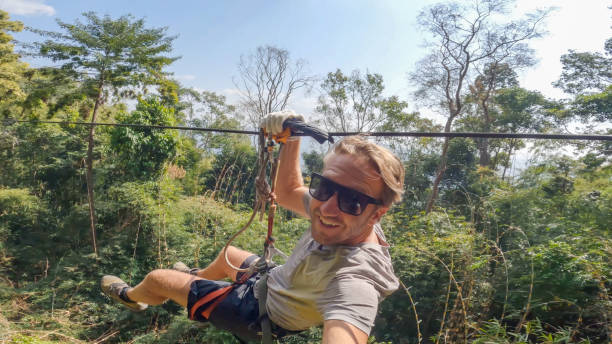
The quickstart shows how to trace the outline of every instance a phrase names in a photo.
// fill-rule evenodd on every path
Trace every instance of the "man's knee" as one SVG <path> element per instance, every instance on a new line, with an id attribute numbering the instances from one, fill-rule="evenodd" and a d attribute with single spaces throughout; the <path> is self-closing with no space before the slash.
<path id="1" fill-rule="evenodd" d="M 151 305 L 155 305 L 163 303 L 169 298 L 182 305 L 185 306 L 187 302 L 187 296 L 193 281 L 199 279 L 198 277 L 183 273 L 178 271 L 165 269 L 157 269 L 148 273 L 140 284 L 133 289 L 132 294 L 137 295 L 145 302 Z"/>
<path id="2" fill-rule="evenodd" d="M 152 282 L 158 279 L 160 274 L 158 269 L 155 270 L 151 271 L 144 277 L 143 281 Z"/>
<path id="3" fill-rule="evenodd" d="M 150 272 L 145 276 L 144 281 L 148 282 L 149 283 L 154 283 L 158 284 L 168 278 L 169 271 L 173 271 L 171 270 L 161 269 L 157 269 Z"/>
<path id="4" fill-rule="evenodd" d="M 236 276 L 236 267 L 240 267 L 243 262 L 249 257 L 255 255 L 251 253 L 233 246 L 228 246 L 227 249 L 221 250 L 216 258 L 205 271 L 208 274 L 216 279 L 229 278 L 234 280 Z M 212 279 L 207 276 L 202 276 L 205 278 Z"/>
<path id="5" fill-rule="evenodd" d="M 248 251 L 243 250 L 233 246 L 228 246 L 227 251 L 227 256 L 229 260 L 234 266 L 238 266 L 242 264 L 246 259 L 256 254 L 254 254 Z M 224 266 L 228 266 L 223 255 L 223 250 L 220 255 L 221 259 L 223 259 Z"/>
<path id="6" fill-rule="evenodd" d="M 233 257 L 234 257 L 239 254 L 242 250 L 230 245 L 230 246 L 227 247 L 227 254 L 230 259 Z M 220 254 L 219 252 L 219 257 L 224 258 L 223 256 L 224 254 L 224 250 L 221 250 Z"/>

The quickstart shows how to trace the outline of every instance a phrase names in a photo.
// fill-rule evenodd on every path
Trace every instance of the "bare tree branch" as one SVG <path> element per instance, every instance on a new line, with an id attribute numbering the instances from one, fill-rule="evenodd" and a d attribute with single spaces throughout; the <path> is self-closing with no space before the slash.
<path id="1" fill-rule="evenodd" d="M 298 59 L 294 64 L 290 64 L 289 51 L 272 46 L 259 46 L 253 54 L 241 57 L 238 66 L 240 77 L 239 85 L 235 80 L 235 85 L 240 91 L 242 99 L 241 106 L 247 115 L 249 121 L 254 127 L 258 126 L 262 118 L 268 113 L 285 109 L 295 91 L 301 88 L 309 88 L 314 81 L 314 77 L 305 75 L 306 62 Z"/>

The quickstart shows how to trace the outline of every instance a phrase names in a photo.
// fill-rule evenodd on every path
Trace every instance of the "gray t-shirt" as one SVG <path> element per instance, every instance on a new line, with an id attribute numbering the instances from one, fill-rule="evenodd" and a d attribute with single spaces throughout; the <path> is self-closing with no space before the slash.
<path id="1" fill-rule="evenodd" d="M 275 268 L 269 273 L 268 282 L 267 310 L 270 318 L 273 322 L 288 330 L 301 330 L 322 324 L 324 320 L 340 320 L 348 322 L 368 334 L 373 326 L 379 303 L 398 288 L 399 284 L 392 267 L 388 246 L 371 243 L 364 243 L 353 246 L 338 245 L 334 246 L 324 246 L 314 241 L 309 228 L 303 235 L 285 264 Z M 380 224 L 375 224 L 374 229 L 381 242 L 386 243 Z"/>

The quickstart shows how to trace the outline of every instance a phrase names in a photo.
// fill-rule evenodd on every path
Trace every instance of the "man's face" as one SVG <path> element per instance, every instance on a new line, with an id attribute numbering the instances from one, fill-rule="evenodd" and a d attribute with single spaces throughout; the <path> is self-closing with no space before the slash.
<path id="1" fill-rule="evenodd" d="M 372 227 L 388 209 L 387 207 L 368 204 L 364 211 L 358 216 L 348 214 L 338 209 L 338 194 L 334 193 L 328 200 L 323 202 L 313 198 L 310 205 L 313 238 L 321 244 L 328 245 L 342 244 L 347 245 L 354 245 L 365 241 L 371 233 Z M 346 154 L 339 154 L 331 153 L 326 162 L 322 175 L 336 183 L 368 195 L 381 201 L 384 187 L 382 179 L 376 171 L 365 159 Z"/>

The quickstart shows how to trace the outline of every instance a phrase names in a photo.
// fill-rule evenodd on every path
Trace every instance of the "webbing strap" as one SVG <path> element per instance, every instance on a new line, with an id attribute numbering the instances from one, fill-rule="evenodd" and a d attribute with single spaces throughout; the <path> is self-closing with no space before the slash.
<path id="1" fill-rule="evenodd" d="M 235 286 L 234 284 L 218 289 L 208 294 L 204 297 L 197 301 L 192 307 L 190 311 L 190 319 L 194 321 L 195 312 L 199 307 L 209 302 L 213 301 L 201 314 L 205 319 L 209 319 L 211 313 L 216 307 L 229 293 Z"/>
<path id="2" fill-rule="evenodd" d="M 267 282 L 268 276 L 266 271 L 264 271 L 260 279 L 259 284 L 258 294 L 259 315 L 260 323 L 262 331 L 262 343 L 267 344 L 272 344 L 272 334 L 271 323 L 267 313 L 266 303 L 267 299 L 267 289 L 268 291 Z"/>

